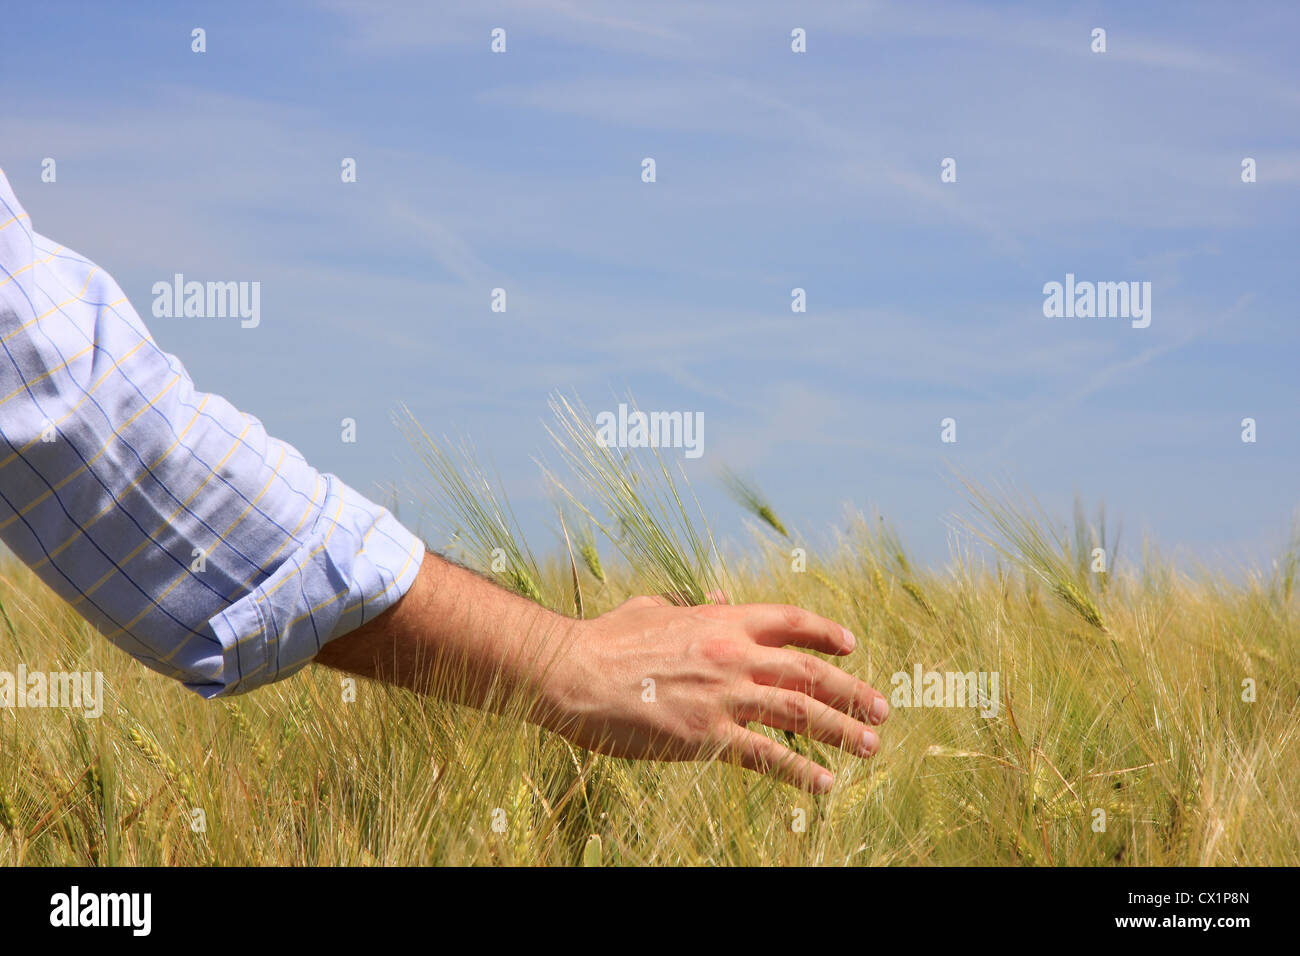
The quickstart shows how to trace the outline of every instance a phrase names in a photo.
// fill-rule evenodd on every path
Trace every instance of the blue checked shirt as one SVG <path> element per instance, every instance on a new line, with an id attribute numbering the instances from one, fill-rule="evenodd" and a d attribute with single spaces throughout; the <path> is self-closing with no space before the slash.
<path id="1" fill-rule="evenodd" d="M 269 436 L 260 422 L 216 395 L 197 390 L 179 360 L 160 349 L 114 280 L 88 260 L 36 233 L 0 171 L 0 538 L 27 565 L 111 641 L 147 665 L 206 697 L 242 692 L 290 675 L 312 659 L 324 643 L 360 626 L 394 603 L 411 586 L 423 558 L 424 545 L 385 509 L 367 500 L 332 474 L 316 472 L 292 446 Z"/>

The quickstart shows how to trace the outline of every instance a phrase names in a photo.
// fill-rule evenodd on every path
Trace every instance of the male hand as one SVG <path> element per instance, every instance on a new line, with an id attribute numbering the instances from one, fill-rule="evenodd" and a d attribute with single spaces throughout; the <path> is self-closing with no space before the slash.
<path id="1" fill-rule="evenodd" d="M 575 622 L 564 657 L 546 676 L 543 693 L 559 718 L 545 722 L 575 742 L 600 753 L 632 758 L 688 760 L 715 754 L 759 772 L 770 772 L 813 793 L 825 792 L 833 782 L 829 770 L 744 725 L 752 721 L 802 734 L 866 757 L 878 751 L 880 741 L 870 724 L 880 725 L 888 715 L 888 703 L 874 689 L 821 658 L 786 648 L 788 644 L 838 656 L 851 652 L 855 639 L 836 623 L 793 606 L 756 604 L 677 607 L 662 598 L 636 597 L 596 619 Z"/>
<path id="2" fill-rule="evenodd" d="M 497 709 L 516 692 L 531 700 L 530 719 L 589 749 L 628 758 L 688 760 L 717 756 L 778 777 L 814 793 L 825 792 L 833 783 L 829 770 L 744 725 L 754 721 L 846 748 L 864 757 L 876 753 L 880 740 L 868 724 L 880 724 L 889 713 L 885 699 L 872 688 L 819 657 L 789 649 L 793 645 L 836 656 L 851 652 L 854 638 L 838 624 L 795 607 L 764 604 L 679 607 L 662 598 L 638 597 L 593 620 L 576 620 L 553 613 L 431 553 L 425 557 L 416 581 L 402 599 L 366 625 L 326 644 L 315 659 L 320 663 L 477 707 Z"/>

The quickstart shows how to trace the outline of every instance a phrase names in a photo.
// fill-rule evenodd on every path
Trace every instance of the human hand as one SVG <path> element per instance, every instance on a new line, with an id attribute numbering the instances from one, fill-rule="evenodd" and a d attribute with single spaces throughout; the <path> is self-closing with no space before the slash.
<path id="1" fill-rule="evenodd" d="M 869 726 L 882 723 L 890 711 L 883 695 L 825 660 L 787 648 L 793 645 L 835 655 L 849 654 L 855 643 L 847 630 L 834 622 L 793 606 L 756 604 L 677 607 L 662 598 L 636 597 L 595 619 L 573 622 L 566 652 L 546 676 L 542 689 L 551 713 L 543 723 L 584 747 L 604 754 L 641 759 L 690 760 L 716 755 L 755 771 L 771 773 L 812 793 L 824 793 L 834 781 L 827 769 L 744 725 L 751 721 L 803 734 L 867 757 L 879 750 L 879 735 Z"/>

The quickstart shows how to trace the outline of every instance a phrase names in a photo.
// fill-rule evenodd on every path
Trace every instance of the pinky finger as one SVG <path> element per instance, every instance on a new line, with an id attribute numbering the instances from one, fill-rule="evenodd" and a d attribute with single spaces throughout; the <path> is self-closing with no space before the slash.
<path id="1" fill-rule="evenodd" d="M 749 770 L 770 775 L 814 794 L 825 794 L 833 785 L 833 778 L 829 771 L 817 764 L 797 754 L 769 737 L 736 724 L 727 749 L 728 758 Z"/>

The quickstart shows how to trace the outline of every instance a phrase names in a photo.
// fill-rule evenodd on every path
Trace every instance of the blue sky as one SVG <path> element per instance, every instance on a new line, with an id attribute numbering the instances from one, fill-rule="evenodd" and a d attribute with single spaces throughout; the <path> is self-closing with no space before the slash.
<path id="1" fill-rule="evenodd" d="M 720 533 L 738 536 L 744 523 L 715 478 L 724 463 L 759 482 L 784 518 L 815 537 L 840 522 L 846 505 L 881 510 L 925 560 L 947 560 L 950 516 L 968 511 L 949 473 L 1018 482 L 1064 517 L 1076 491 L 1122 520 L 1128 557 L 1147 534 L 1188 564 L 1268 563 L 1300 501 L 1300 342 L 1295 287 L 1300 215 L 1300 8 L 1290 4 L 816 4 L 745 2 L 390 4 L 335 0 L 321 3 L 13 4 L 6 12 L 0 162 L 38 229 L 113 273 L 162 346 L 180 357 L 200 388 L 223 394 L 325 470 L 384 500 L 379 486 L 417 481 L 416 463 L 390 418 L 404 401 L 431 432 L 467 436 L 498 469 L 535 548 L 552 549 L 549 499 L 533 458 L 546 454 L 547 396 L 559 389 L 599 411 L 630 391 L 642 407 L 704 412 L 706 454 L 684 466 Z M 260 281 L 262 322 L 151 318 L 152 285 L 180 271 L 189 279 Z M 1070 272 L 1083 280 L 1152 282 L 1152 322 L 1044 318 L 1042 285 Z M 507 289 L 508 313 L 489 311 L 491 288 Z M 358 182 L 340 183 L 341 158 L 357 159 Z M 807 30 L 808 53 L 790 52 L 791 28 Z M 507 30 L 507 54 L 489 52 L 492 28 Z M 808 313 L 790 312 L 793 287 L 807 289 Z M 341 418 L 358 420 L 357 443 L 340 441 Z M 957 183 L 940 183 L 942 158 L 957 159 Z M 1257 419 L 1258 443 L 1241 443 L 1242 418 Z M 58 182 L 40 182 L 42 158 L 57 159 Z M 1089 51 L 1092 28 L 1107 30 L 1107 53 Z M 1258 183 L 1239 180 L 1245 156 L 1258 161 Z M 206 29 L 207 53 L 190 52 L 190 30 Z M 944 417 L 957 420 L 957 444 L 940 443 Z M 645 156 L 656 158 L 657 183 L 640 181 Z"/>

